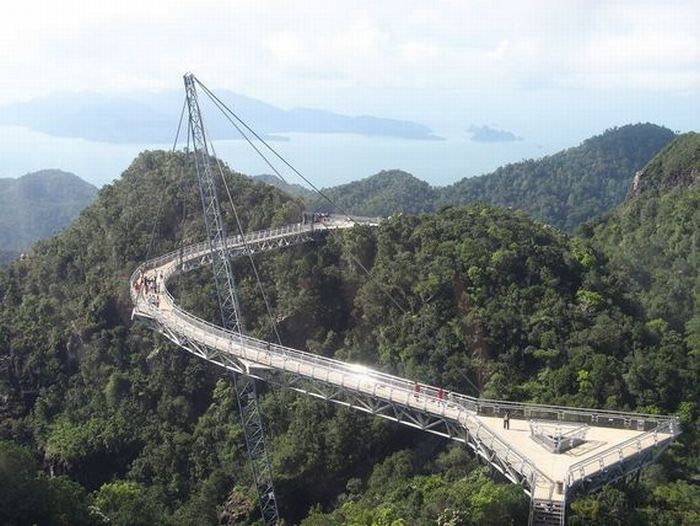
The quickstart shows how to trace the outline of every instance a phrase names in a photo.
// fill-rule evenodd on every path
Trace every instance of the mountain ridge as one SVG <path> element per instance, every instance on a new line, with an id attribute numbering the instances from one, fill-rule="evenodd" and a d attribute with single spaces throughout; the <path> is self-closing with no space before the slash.
<path id="1" fill-rule="evenodd" d="M 636 175 L 627 199 L 607 215 L 599 218 L 581 227 L 581 234 L 590 238 L 604 249 L 614 266 L 629 278 L 632 287 L 651 317 L 663 319 L 676 330 L 682 332 L 691 319 L 696 318 L 700 331 L 700 319 L 696 309 L 700 298 L 700 249 L 696 235 L 700 224 L 700 133 L 687 133 L 679 136 L 658 154 Z"/>
<path id="2" fill-rule="evenodd" d="M 283 191 L 294 197 L 298 197 L 304 199 L 310 199 L 316 195 L 314 191 L 299 184 L 282 181 L 278 176 L 270 174 L 258 174 L 260 175 L 250 176 L 253 180 L 267 184 Z"/>
<path id="3" fill-rule="evenodd" d="M 464 178 L 450 185 L 435 187 L 402 170 L 384 170 L 372 176 L 345 184 L 321 189 L 344 211 L 360 215 L 387 216 L 394 212 L 418 213 L 438 210 L 441 206 L 460 205 L 479 201 L 501 206 L 522 209 L 536 219 L 570 231 L 589 220 L 612 209 L 623 201 L 635 173 L 646 165 L 657 152 L 671 142 L 675 135 L 668 128 L 648 123 L 642 123 L 613 128 L 585 140 L 581 144 L 544 157 L 508 164 L 481 176 Z M 312 211 L 332 212 L 332 206 L 320 197 L 305 200 Z"/>
<path id="4" fill-rule="evenodd" d="M 76 137 L 99 142 L 167 144 L 172 142 L 174 132 L 182 105 L 182 94 L 178 91 L 168 91 L 158 94 L 142 94 L 127 96 L 109 96 L 93 93 L 73 94 L 54 94 L 27 102 L 16 103 L 0 107 L 0 124 L 26 127 L 58 137 Z M 217 96 L 226 102 L 242 119 L 255 124 L 256 131 L 269 138 L 281 133 L 353 133 L 368 136 L 384 136 L 415 140 L 442 140 L 425 125 L 411 121 L 363 115 L 351 116 L 320 109 L 303 108 L 283 109 L 257 99 L 226 90 L 217 90 Z M 205 95 L 200 95 L 200 103 L 207 113 L 218 117 L 207 119 L 208 130 L 221 140 L 242 138 L 219 113 Z"/>
<path id="5" fill-rule="evenodd" d="M 326 199 L 315 195 L 312 200 L 307 200 L 307 204 L 312 211 L 333 212 L 347 213 L 368 216 L 386 216 L 395 211 L 410 213 L 418 213 L 432 211 L 438 195 L 437 191 L 427 183 L 404 171 L 396 169 L 392 170 L 383 170 L 372 176 L 345 184 L 320 190 L 341 208 L 335 211 Z"/>
<path id="6" fill-rule="evenodd" d="M 656 155 L 643 169 L 636 173 L 633 183 L 630 189 L 630 195 L 639 196 L 644 192 L 653 190 L 660 191 L 672 189 L 678 186 L 690 186 L 698 182 L 700 167 L 700 133 L 690 132 L 679 136 Z"/>

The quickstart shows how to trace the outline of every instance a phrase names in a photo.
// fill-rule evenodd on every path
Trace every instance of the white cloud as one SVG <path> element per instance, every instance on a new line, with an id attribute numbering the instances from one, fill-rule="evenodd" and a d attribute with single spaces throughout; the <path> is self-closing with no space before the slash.
<path id="1" fill-rule="evenodd" d="M 694 88 L 700 87 L 700 37 L 694 34 L 656 30 L 639 30 L 625 34 L 606 35 L 591 42 L 582 52 L 579 63 L 579 72 L 583 80 L 594 86 L 613 89 L 631 87 L 655 89 Z"/>
<path id="2" fill-rule="evenodd" d="M 410 41 L 400 45 L 399 51 L 399 55 L 402 61 L 406 63 L 422 62 L 436 59 L 440 54 L 440 49 L 433 44 L 424 42 Z"/>
<path id="3" fill-rule="evenodd" d="M 265 40 L 265 44 L 271 55 L 272 59 L 283 67 L 293 67 L 308 63 L 309 59 L 307 51 L 303 48 L 300 37 L 289 31 L 282 31 L 272 35 Z"/>
<path id="4" fill-rule="evenodd" d="M 8 4 L 4 9 L 0 39 L 0 68 L 6 74 L 0 81 L 0 103 L 62 90 L 125 91 L 174 87 L 184 71 L 192 69 L 211 86 L 228 88 L 283 104 L 348 106 L 359 97 L 388 101 L 401 99 L 398 93 L 430 89 L 438 98 L 443 91 L 479 93 L 489 96 L 527 89 L 665 90 L 681 92 L 700 88 L 699 36 L 700 4 L 694 1 L 596 2 L 580 0 L 555 3 L 546 1 L 526 2 L 499 0 L 488 2 L 445 0 L 434 2 L 390 0 L 383 2 L 360 0 L 345 4 L 315 0 L 299 0 L 293 3 L 266 3 L 252 0 L 218 1 L 210 0 L 170 2 L 64 0 L 60 2 L 27 0 Z"/>

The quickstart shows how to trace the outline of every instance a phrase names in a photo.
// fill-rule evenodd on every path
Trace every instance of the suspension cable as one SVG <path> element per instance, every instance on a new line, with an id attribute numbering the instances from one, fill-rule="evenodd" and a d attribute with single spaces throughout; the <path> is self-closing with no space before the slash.
<path id="1" fill-rule="evenodd" d="M 287 184 L 288 183 L 281 173 L 247 135 L 239 125 L 229 115 L 226 110 L 226 108 L 220 100 L 216 98 L 207 90 L 205 93 L 216 107 L 220 110 L 223 115 L 234 127 L 238 132 L 254 150 L 281 181 Z M 205 91 L 207 89 L 200 84 L 200 85 Z"/>
<path id="2" fill-rule="evenodd" d="M 305 182 L 331 205 L 336 210 L 352 220 L 351 216 L 329 197 L 316 186 L 292 165 L 244 121 L 195 76 L 195 80 L 210 98 L 217 101 L 227 112 L 247 130 L 276 157 L 294 173 Z"/>
<path id="3" fill-rule="evenodd" d="M 180 116 L 176 134 L 175 139 L 173 145 L 172 151 L 175 152 L 180 133 L 186 107 L 187 103 L 187 99 L 185 96 L 183 103 Z M 189 142 L 189 126 L 188 128 L 188 144 Z"/>
<path id="4" fill-rule="evenodd" d="M 162 213 L 163 201 L 164 203 L 165 185 L 166 180 L 164 176 L 161 181 L 162 183 L 161 190 L 159 193 L 159 203 L 156 215 L 151 232 L 151 236 L 147 250 L 146 259 L 147 261 L 154 243 L 156 229 L 160 221 L 160 217 Z M 174 153 L 176 150 L 177 144 L 179 137 L 183 120 L 186 101 L 185 99 L 180 116 L 176 134 L 171 152 Z"/>
<path id="5" fill-rule="evenodd" d="M 286 181 L 279 172 L 257 147 L 253 144 L 251 140 L 231 118 L 232 117 L 251 134 L 264 145 L 267 149 L 322 197 L 336 210 L 353 222 L 355 222 L 351 215 L 346 212 L 336 203 L 301 173 L 256 132 L 196 77 L 193 78 L 214 104 L 224 115 L 227 119 L 238 131 L 282 181 L 286 183 Z M 331 229 L 327 229 L 332 236 L 342 247 L 347 249 L 346 253 L 349 257 L 368 277 L 372 278 L 372 275 L 366 267 L 348 248 L 343 240 Z M 407 312 L 387 289 L 380 284 L 379 287 L 387 298 L 404 314 Z"/>
<path id="6" fill-rule="evenodd" d="M 166 178 L 164 175 L 161 180 L 161 187 L 159 193 L 158 206 L 157 206 L 153 224 L 151 230 L 150 240 L 146 252 L 145 261 L 149 260 L 155 241 L 156 231 L 160 223 L 163 210 L 166 182 Z M 176 133 L 171 152 L 175 153 L 184 117 L 186 98 L 185 99 L 179 120 Z M 144 293 L 144 289 L 139 289 L 139 296 Z M 189 141 L 189 129 L 188 131 L 188 143 Z"/>
<path id="7" fill-rule="evenodd" d="M 245 140 L 248 144 L 274 173 L 284 184 L 289 184 L 282 174 L 267 157 L 255 144 L 239 125 L 231 117 L 227 112 L 220 100 L 213 98 L 208 89 L 205 93 L 213 104 L 217 107 L 222 114 L 228 121 L 238 132 Z M 299 202 L 299 210 L 301 216 L 304 211 L 303 205 Z M 203 89 L 207 89 L 205 87 L 200 84 Z"/>
<path id="8" fill-rule="evenodd" d="M 222 165 L 217 155 L 212 141 L 209 141 L 209 145 L 212 151 L 212 154 L 216 162 L 221 179 L 233 212 L 238 232 L 239 233 L 244 247 L 244 251 L 248 258 L 256 280 L 257 287 L 264 302 L 268 318 L 278 344 L 282 345 L 282 342 L 269 300 L 262 284 L 258 270 L 254 260 L 252 251 L 248 242 L 247 242 L 240 218 L 233 200 L 231 192 L 225 177 Z"/>
<path id="9" fill-rule="evenodd" d="M 182 213 L 180 225 L 180 235 L 178 251 L 179 251 L 179 265 L 183 267 L 183 255 L 185 243 L 185 223 L 187 215 L 187 202 L 184 190 L 186 177 L 185 176 L 185 171 L 189 157 L 185 154 L 180 169 L 180 180 L 178 190 L 179 195 L 182 202 Z M 177 283 L 180 290 L 182 290 L 182 277 L 184 273 L 181 267 L 181 271 L 177 273 Z M 190 128 L 188 125 L 187 130 L 186 151 L 189 151 L 190 141 Z"/>
<path id="10" fill-rule="evenodd" d="M 245 237 L 240 218 L 232 198 L 230 190 L 225 178 L 222 166 L 218 157 L 214 154 L 220 174 L 225 190 L 233 211 L 238 231 L 240 235 L 247 255 L 257 283 L 257 286 L 263 299 L 269 320 L 278 344 L 282 346 L 282 342 L 269 300 L 262 284 L 258 270 L 254 260 L 252 251 Z M 213 144 L 212 146 L 212 152 L 214 152 Z"/>

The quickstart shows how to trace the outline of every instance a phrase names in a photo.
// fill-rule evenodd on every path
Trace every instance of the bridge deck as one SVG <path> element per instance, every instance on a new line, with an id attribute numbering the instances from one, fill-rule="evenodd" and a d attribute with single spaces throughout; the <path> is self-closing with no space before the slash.
<path id="1" fill-rule="evenodd" d="M 564 501 L 566 488 L 650 449 L 659 449 L 679 432 L 675 421 L 669 417 L 520 404 L 502 401 L 484 401 L 455 393 L 445 393 L 437 387 L 421 384 L 374 370 L 254 339 L 245 335 L 231 333 L 186 312 L 176 305 L 165 285 L 171 276 L 182 270 L 184 261 L 194 261 L 204 265 L 209 248 L 203 243 L 155 259 L 139 267 L 130 280 L 135 314 L 153 320 L 164 334 L 184 348 L 219 365 L 254 375 L 255 371 L 267 370 L 290 374 L 376 401 L 384 407 L 401 407 L 433 419 L 431 424 L 388 416 L 375 406 L 348 405 L 434 432 L 431 428 L 437 420 L 455 424 L 472 438 L 472 445 L 480 455 L 496 465 L 512 480 L 522 480 L 529 486 L 534 499 Z M 564 453 L 552 453 L 530 437 L 529 418 L 557 420 L 560 425 L 568 420 L 576 424 L 587 423 L 588 428 L 585 442 Z M 294 236 L 299 242 L 317 227 L 308 224 L 285 227 L 228 240 L 232 249 L 248 245 L 259 251 L 282 246 Z M 159 279 L 159 292 L 145 293 L 133 286 L 144 276 Z M 347 228 L 354 224 L 344 218 L 324 226 L 328 228 Z M 507 410 L 511 413 L 510 430 L 503 429 L 502 413 Z M 455 435 L 448 425 L 448 432 L 439 434 L 470 443 L 463 436 Z M 557 481 L 562 483 L 564 494 L 556 491 Z M 340 402 L 331 395 L 321 395 L 327 399 Z"/>
<path id="2" fill-rule="evenodd" d="M 569 469 L 572 465 L 591 458 L 610 447 L 642 436 L 645 431 L 639 431 L 606 427 L 589 426 L 584 443 L 563 453 L 552 453 L 531 438 L 529 421 L 510 418 L 510 429 L 503 429 L 502 417 L 479 417 L 494 433 L 505 441 L 512 444 L 532 461 L 542 471 L 550 478 L 555 481 L 565 481 Z"/>

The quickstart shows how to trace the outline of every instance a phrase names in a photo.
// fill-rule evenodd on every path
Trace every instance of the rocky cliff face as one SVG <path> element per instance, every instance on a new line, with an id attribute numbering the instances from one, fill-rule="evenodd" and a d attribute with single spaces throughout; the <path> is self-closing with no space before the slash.
<path id="1" fill-rule="evenodd" d="M 643 170 L 636 172 L 627 198 L 639 196 L 644 192 L 656 190 L 662 192 L 681 186 L 688 187 L 697 183 L 700 172 L 700 133 L 690 132 L 680 136 L 653 158 Z"/>

